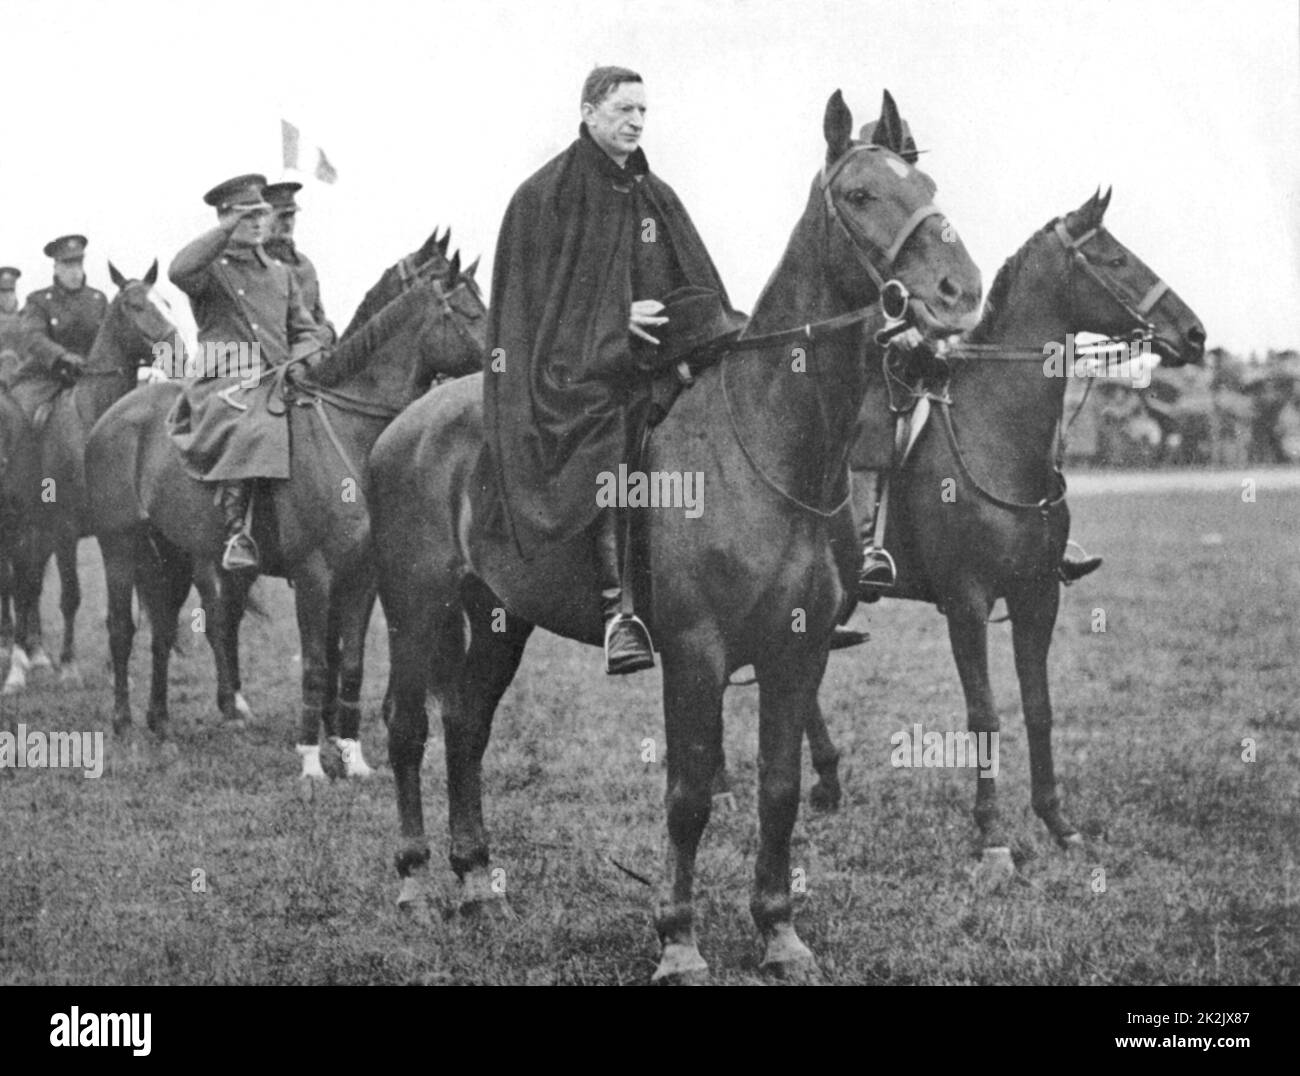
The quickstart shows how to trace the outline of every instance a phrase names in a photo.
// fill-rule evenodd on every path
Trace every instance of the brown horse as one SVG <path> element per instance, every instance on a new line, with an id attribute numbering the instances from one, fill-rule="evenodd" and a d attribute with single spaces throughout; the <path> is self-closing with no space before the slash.
<path id="1" fill-rule="evenodd" d="M 42 644 L 39 606 L 45 567 L 52 553 L 57 556 L 60 579 L 60 605 L 64 626 L 59 679 L 72 684 L 81 681 L 75 662 L 75 616 L 81 600 L 76 560 L 78 540 L 89 535 L 87 512 L 88 493 L 83 462 L 85 444 L 91 427 L 112 404 L 136 387 L 140 369 L 153 364 L 156 346 L 178 338 L 166 301 L 153 290 L 158 268 L 156 261 L 141 280 L 127 280 L 110 262 L 108 271 L 118 291 L 105 316 L 77 385 L 58 394 L 40 433 L 33 436 L 39 458 L 34 472 L 28 473 L 21 496 L 13 547 L 13 591 L 17 631 L 4 693 L 20 692 L 26 685 L 27 670 L 50 665 Z"/>
<path id="2" fill-rule="evenodd" d="M 890 275 L 907 287 L 914 312 L 946 330 L 973 320 L 980 294 L 979 272 L 931 203 L 933 183 L 903 160 L 902 122 L 887 94 L 873 145 L 852 142 L 852 117 L 837 91 L 825 108 L 826 163 L 742 342 L 697 378 L 655 432 L 644 464 L 652 474 L 703 474 L 708 508 L 699 519 L 661 508 L 645 518 L 654 594 L 642 609 L 661 647 L 667 748 L 667 819 L 673 850 L 656 922 L 663 950 L 655 979 L 698 978 L 708 971 L 695 942 L 692 896 L 696 851 L 711 810 L 709 784 L 721 757 L 723 693 L 730 670 L 754 663 L 760 685 L 760 846 L 751 911 L 766 943 L 764 966 L 799 975 L 816 966 L 792 925 L 788 844 L 798 808 L 802 729 L 816 705 L 830 634 L 848 598 L 831 539 L 853 540 L 837 504 L 845 498 L 847 456 L 874 342 L 877 300 Z M 451 866 L 462 882 L 465 905 L 494 906 L 482 802 L 482 762 L 496 705 L 513 678 L 533 625 L 599 647 L 602 621 L 591 542 L 583 535 L 525 563 L 511 544 L 475 517 L 473 490 L 483 440 L 482 385 L 478 377 L 440 386 L 405 412 L 381 437 L 371 457 L 373 523 L 380 568 L 380 592 L 389 621 L 391 676 L 385 707 L 401 825 L 399 906 L 410 907 L 421 898 L 429 860 L 420 785 L 430 685 L 440 704 L 447 756 Z"/>
<path id="3" fill-rule="evenodd" d="M 911 404 L 924 399 L 930 414 L 902 471 L 893 480 L 885 544 L 897 560 L 899 583 L 887 596 L 935 603 L 947 618 L 951 645 L 966 699 L 970 733 L 997 735 L 999 724 L 988 676 L 986 623 L 996 599 L 1006 599 L 1028 737 L 1033 809 L 1063 848 L 1082 843 L 1080 835 L 1061 813 L 1051 754 L 1052 713 L 1046 662 L 1059 606 L 1059 564 L 1069 536 L 1069 514 L 1061 470 L 1067 334 L 1090 332 L 1122 339 L 1139 332 L 1143 340 L 1129 342 L 1127 360 L 1102 367 L 1108 374 L 1144 383 L 1156 358 L 1168 366 L 1202 362 L 1206 332 L 1190 308 L 1102 225 L 1110 193 L 1098 195 L 1037 231 L 997 274 L 980 324 L 947 354 L 940 375 L 913 393 Z M 1011 855 L 998 811 L 995 780 L 991 773 L 977 774 L 975 811 L 984 875 L 991 881 L 1012 871 Z M 830 808 L 839 804 L 838 756 L 819 714 L 806 729 L 819 779 L 811 794 L 815 806 Z M 884 416 L 863 414 L 863 426 L 880 425 Z M 1070 371 L 1076 377 L 1085 358 L 1077 356 Z"/>
<path id="4" fill-rule="evenodd" d="M 485 306 L 472 278 L 461 274 L 458 254 L 443 277 L 422 278 L 394 299 L 307 376 L 295 381 L 286 398 L 294 456 L 293 477 L 270 485 L 253 510 L 265 573 L 287 577 L 294 587 L 302 649 L 303 705 L 299 754 L 319 774 L 319 731 L 323 722 L 329 737 L 357 742 L 365 634 L 375 591 L 362 467 L 372 444 L 384 426 L 439 375 L 458 376 L 481 368 Z M 232 723 L 249 715 L 238 672 L 238 627 L 249 583 L 220 569 L 221 522 L 208 487 L 189 476 L 164 427 L 178 384 L 150 386 L 106 415 L 90 436 L 86 466 L 93 479 L 92 515 L 105 562 L 109 603 L 109 632 L 115 672 L 115 731 L 125 732 L 131 724 L 127 669 L 134 629 L 131 617 L 131 586 L 137 587 L 152 624 L 153 678 L 147 724 L 156 734 L 165 734 L 167 719 L 167 668 L 179 610 L 193 581 L 202 595 L 206 631 L 217 665 L 219 711 Z M 358 747 L 347 765 L 352 773 L 369 773 Z"/>

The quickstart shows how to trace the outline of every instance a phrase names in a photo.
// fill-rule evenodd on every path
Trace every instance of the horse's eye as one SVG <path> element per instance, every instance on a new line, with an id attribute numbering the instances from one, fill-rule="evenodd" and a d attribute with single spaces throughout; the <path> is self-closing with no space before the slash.
<path id="1" fill-rule="evenodd" d="M 1124 255 L 1120 255 L 1110 259 L 1109 259 L 1107 263 L 1110 268 L 1122 268 L 1127 264 L 1127 260 Z"/>
<path id="2" fill-rule="evenodd" d="M 852 205 L 859 207 L 863 206 L 874 200 L 874 196 L 870 192 L 864 188 L 855 188 L 846 194 L 846 200 Z"/>

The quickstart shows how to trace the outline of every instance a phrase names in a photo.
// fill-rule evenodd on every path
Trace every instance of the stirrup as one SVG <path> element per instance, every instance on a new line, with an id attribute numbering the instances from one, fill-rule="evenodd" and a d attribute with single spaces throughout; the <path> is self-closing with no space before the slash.
<path id="1" fill-rule="evenodd" d="M 256 544 L 252 537 L 240 530 L 228 538 L 225 544 L 221 563 L 224 570 L 232 572 L 247 571 L 256 571 L 260 566 L 260 555 Z"/>
<path id="2" fill-rule="evenodd" d="M 605 623 L 604 648 L 606 659 L 606 674 L 619 675 L 631 673 L 654 667 L 653 647 L 648 629 L 642 620 L 633 613 L 618 613 Z M 611 650 L 611 643 L 618 643 L 616 652 Z"/>
<path id="3" fill-rule="evenodd" d="M 893 588 L 897 581 L 897 571 L 894 559 L 887 550 L 869 544 L 864 547 L 863 555 L 864 559 L 862 570 L 859 575 L 859 592 L 876 598 L 883 592 Z"/>

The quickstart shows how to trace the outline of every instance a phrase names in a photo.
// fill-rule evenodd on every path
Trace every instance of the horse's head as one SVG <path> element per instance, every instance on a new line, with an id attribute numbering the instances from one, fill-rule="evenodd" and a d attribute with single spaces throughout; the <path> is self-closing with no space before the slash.
<path id="1" fill-rule="evenodd" d="M 889 92 L 885 92 L 880 117 L 866 142 L 852 139 L 852 114 L 837 89 L 828 101 L 824 119 L 827 158 L 818 180 L 826 210 L 830 263 L 827 267 L 829 282 L 846 304 L 860 306 L 880 294 L 885 283 L 895 279 L 906 288 L 914 321 L 930 331 L 948 333 L 971 327 L 978 313 L 981 295 L 981 276 L 955 229 L 932 202 L 936 184 L 913 165 L 918 154 Z"/>
<path id="2" fill-rule="evenodd" d="M 429 282 L 433 292 L 428 314 L 419 334 L 420 375 L 424 387 L 437 376 L 458 377 L 482 370 L 486 342 L 487 308 L 475 277 L 478 260 L 462 271 L 458 250 L 449 263 L 445 277 Z"/>
<path id="3" fill-rule="evenodd" d="M 109 362 L 134 383 L 137 368 L 151 366 L 155 357 L 155 345 L 164 344 L 172 346 L 182 338 L 173 320 L 168 302 L 154 287 L 157 279 L 158 264 L 156 259 L 141 279 L 127 279 L 110 261 L 108 265 L 111 280 L 119 290 L 107 312 L 101 334 L 111 346 Z"/>
<path id="4" fill-rule="evenodd" d="M 348 337 L 402 293 L 432 278 L 445 275 L 450 264 L 446 256 L 450 235 L 450 228 L 440 236 L 436 227 L 423 245 L 385 270 L 378 281 L 366 294 L 341 338 Z"/>
<path id="5" fill-rule="evenodd" d="M 1119 338 L 1137 332 L 1150 335 L 1152 349 L 1166 366 L 1202 363 L 1206 336 L 1203 325 L 1188 305 L 1143 262 L 1106 230 L 1102 221 L 1112 193 L 1108 190 L 1104 196 L 1098 191 L 1081 206 L 1048 226 L 1064 246 L 1069 262 L 1067 282 L 1071 324 L 1079 331 L 1092 331 Z"/>

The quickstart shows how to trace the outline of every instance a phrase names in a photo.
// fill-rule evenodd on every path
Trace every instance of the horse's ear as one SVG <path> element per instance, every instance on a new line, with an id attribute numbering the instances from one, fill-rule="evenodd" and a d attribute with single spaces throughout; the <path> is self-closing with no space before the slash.
<path id="1" fill-rule="evenodd" d="M 110 278 L 115 286 L 120 290 L 124 288 L 128 282 L 126 278 L 120 273 L 110 260 L 108 263 Z"/>
<path id="2" fill-rule="evenodd" d="M 482 256 L 476 258 L 465 271 L 464 275 L 470 279 L 474 278 Z"/>
<path id="3" fill-rule="evenodd" d="M 438 242 L 439 252 L 445 257 L 448 249 L 451 232 L 451 228 L 449 226 L 447 230 Z"/>
<path id="4" fill-rule="evenodd" d="M 417 264 L 422 264 L 434 255 L 437 251 L 439 240 L 437 226 L 433 231 L 417 253 Z"/>
<path id="5" fill-rule="evenodd" d="M 151 287 L 156 283 L 158 271 L 158 262 L 156 258 L 143 278 L 143 282 L 148 286 Z"/>
<path id="6" fill-rule="evenodd" d="M 906 138 L 903 122 L 890 91 L 884 90 L 880 117 L 872 136 L 873 142 L 902 156 L 906 148 L 904 144 Z"/>
<path id="7" fill-rule="evenodd" d="M 1109 205 L 1113 189 L 1112 187 L 1108 187 L 1107 191 L 1101 197 L 1098 203 L 1097 219 L 1101 219 Z"/>
<path id="8" fill-rule="evenodd" d="M 448 285 L 449 289 L 454 287 L 460 276 L 460 253 L 457 249 L 451 260 L 448 275 Z"/>
<path id="9" fill-rule="evenodd" d="M 827 162 L 831 163 L 839 159 L 847 150 L 851 142 L 852 122 L 852 115 L 842 96 L 841 90 L 837 89 L 828 100 L 824 116 L 823 128 L 827 147 Z"/>

